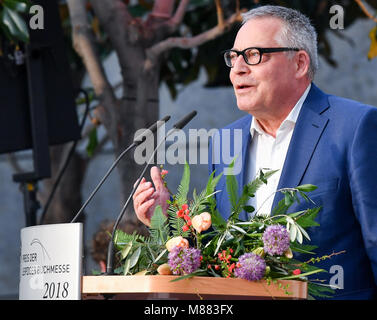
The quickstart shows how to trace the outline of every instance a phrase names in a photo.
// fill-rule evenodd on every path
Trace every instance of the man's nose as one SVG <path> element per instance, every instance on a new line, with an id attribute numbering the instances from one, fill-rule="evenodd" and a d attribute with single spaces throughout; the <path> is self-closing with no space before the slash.
<path id="1" fill-rule="evenodd" d="M 232 68 L 232 71 L 238 74 L 241 73 L 245 73 L 250 71 L 249 65 L 245 62 L 244 58 L 241 53 L 236 59 Z"/>

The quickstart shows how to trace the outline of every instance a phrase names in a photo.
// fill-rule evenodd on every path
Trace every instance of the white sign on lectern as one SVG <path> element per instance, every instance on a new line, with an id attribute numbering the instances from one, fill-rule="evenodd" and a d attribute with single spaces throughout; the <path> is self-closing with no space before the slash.
<path id="1" fill-rule="evenodd" d="M 82 223 L 68 223 L 64 224 L 55 224 L 34 226 L 21 229 L 20 281 L 19 288 L 19 300 L 76 300 L 81 299 L 82 254 L 83 238 L 83 228 Z"/>

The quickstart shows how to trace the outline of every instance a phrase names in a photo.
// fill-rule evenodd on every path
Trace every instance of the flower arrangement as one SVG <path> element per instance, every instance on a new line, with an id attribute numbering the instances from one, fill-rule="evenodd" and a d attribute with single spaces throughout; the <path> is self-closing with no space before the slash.
<path id="1" fill-rule="evenodd" d="M 293 188 L 286 188 L 276 191 L 284 193 L 284 197 L 270 215 L 255 215 L 248 221 L 240 221 L 239 216 L 242 211 L 253 212 L 255 209 L 247 204 L 249 198 L 254 196 L 258 188 L 265 183 L 276 171 L 260 172 L 255 180 L 245 185 L 240 197 L 237 192 L 238 188 L 236 177 L 232 175 L 226 175 L 226 190 L 215 191 L 215 187 L 222 175 L 215 176 L 215 171 L 210 175 L 205 189 L 199 195 L 194 189 L 192 199 L 188 198 L 190 179 L 190 168 L 186 163 L 180 184 L 169 202 L 167 216 L 163 213 L 161 207 L 157 206 L 151 220 L 150 237 L 144 237 L 135 233 L 131 235 L 118 230 L 114 240 L 122 265 L 115 270 L 118 274 L 133 275 L 159 274 L 164 275 L 179 275 L 174 281 L 195 276 L 207 276 L 245 279 L 251 281 L 265 280 L 269 283 L 281 280 L 294 280 L 308 281 L 308 297 L 327 297 L 334 291 L 328 286 L 309 281 L 308 276 L 325 270 L 315 267 L 313 263 L 331 257 L 327 256 L 311 259 L 305 262 L 300 262 L 293 258 L 293 252 L 312 253 L 316 247 L 302 243 L 304 239 L 311 241 L 305 228 L 318 226 L 315 220 L 320 208 L 316 207 L 299 212 L 287 213 L 290 206 L 301 197 L 307 201 L 311 201 L 307 193 L 317 188 L 312 185 L 303 185 Z M 229 219 L 225 221 L 217 210 L 215 196 L 216 192 L 228 192 L 232 208 Z M 233 169 L 234 161 L 229 168 Z"/>

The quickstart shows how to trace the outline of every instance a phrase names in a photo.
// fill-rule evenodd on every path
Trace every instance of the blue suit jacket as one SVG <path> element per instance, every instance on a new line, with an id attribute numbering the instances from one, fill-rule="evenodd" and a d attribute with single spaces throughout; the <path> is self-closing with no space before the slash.
<path id="1" fill-rule="evenodd" d="M 314 184 L 319 188 L 309 194 L 310 198 L 319 206 L 323 207 L 316 220 L 321 226 L 308 229 L 312 244 L 319 246 L 316 250 L 317 257 L 345 250 L 346 252 L 316 264 L 329 272 L 317 274 L 316 278 L 326 279 L 328 284 L 332 277 L 336 279 L 344 273 L 343 289 L 337 289 L 334 298 L 343 299 L 371 299 L 377 297 L 377 181 L 377 108 L 324 93 L 313 84 L 303 105 L 296 124 L 288 150 L 278 187 L 293 187 L 303 184 Z M 243 169 L 247 167 L 248 148 L 250 144 L 250 125 L 252 117 L 248 115 L 226 127 L 234 133 L 234 129 L 242 129 L 242 153 L 238 158 Z M 225 220 L 230 215 L 230 204 L 226 191 L 225 176 L 220 179 L 217 190 L 224 190 L 216 194 L 218 208 Z M 216 170 L 216 174 L 222 172 L 230 163 L 213 163 L 210 155 L 210 171 Z M 250 181 L 245 181 L 245 169 L 236 176 L 240 188 Z M 291 207 L 290 212 L 298 211 L 308 207 L 308 202 L 302 202 Z M 219 135 L 214 136 L 213 145 L 222 140 L 221 130 Z M 275 197 L 273 207 L 283 198 L 279 192 Z M 305 261 L 311 256 L 296 254 L 296 258 Z M 334 284 L 342 285 L 337 279 Z M 241 218 L 247 219 L 245 212 Z M 234 141 L 232 132 L 230 142 Z"/>

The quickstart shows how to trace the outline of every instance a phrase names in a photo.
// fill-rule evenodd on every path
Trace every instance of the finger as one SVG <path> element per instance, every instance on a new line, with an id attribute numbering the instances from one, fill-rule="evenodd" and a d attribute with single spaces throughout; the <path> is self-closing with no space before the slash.
<path id="1" fill-rule="evenodd" d="M 139 208 L 139 213 L 143 216 L 149 219 L 151 218 L 148 215 L 148 211 L 152 206 L 155 202 L 155 200 L 154 199 L 150 199 L 142 204 Z"/>
<path id="2" fill-rule="evenodd" d="M 145 183 L 141 183 L 136 190 L 133 196 L 133 200 L 134 199 L 142 192 L 143 192 L 148 189 L 152 187 L 152 183 L 150 182 L 143 182 Z"/>
<path id="3" fill-rule="evenodd" d="M 151 199 L 147 201 L 140 206 L 138 212 L 136 212 L 137 217 L 145 224 L 148 226 L 150 226 L 150 216 L 148 216 L 148 212 L 149 210 L 153 205 L 155 201 L 154 199 Z"/>
<path id="4" fill-rule="evenodd" d="M 134 206 L 135 206 L 137 210 L 141 204 L 142 205 L 145 201 L 149 200 L 149 199 L 153 194 L 155 190 L 152 187 L 142 192 L 140 192 L 138 196 L 134 198 Z"/>
<path id="5" fill-rule="evenodd" d="M 162 179 L 160 170 L 158 167 L 154 166 L 155 167 L 152 167 L 150 172 L 151 178 L 153 182 L 156 189 L 157 190 L 159 190 L 165 188 L 163 179 Z"/>
<path id="6" fill-rule="evenodd" d="M 144 177 L 141 179 L 140 185 L 144 183 L 146 180 Z M 136 180 L 136 181 L 133 186 L 133 188 L 135 188 L 139 180 L 140 179 Z"/>

